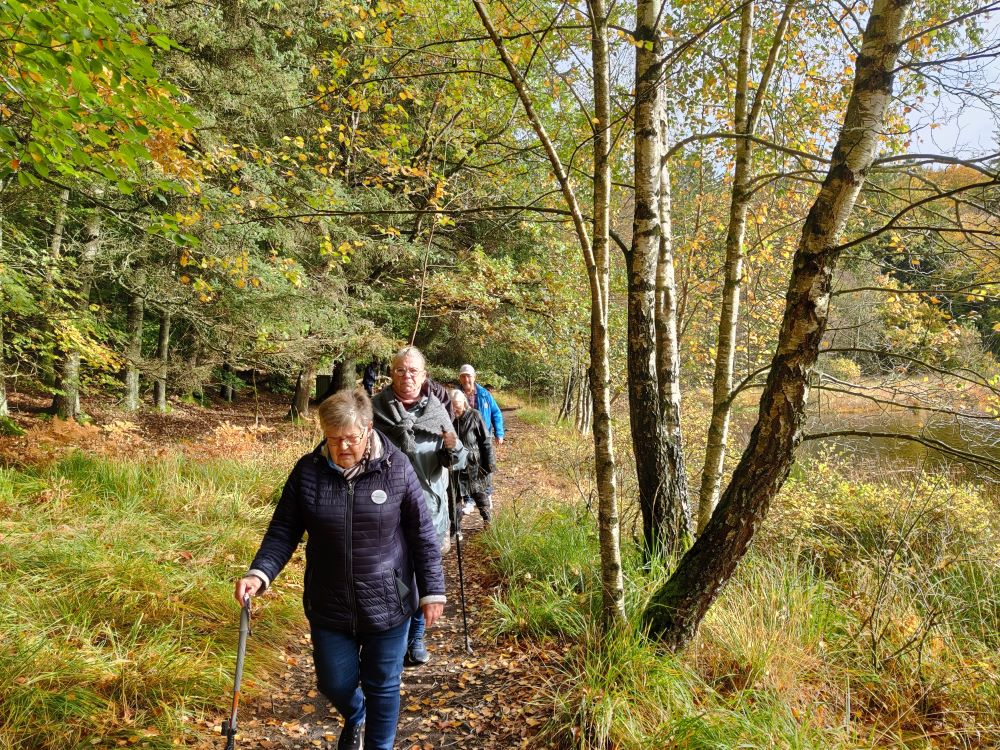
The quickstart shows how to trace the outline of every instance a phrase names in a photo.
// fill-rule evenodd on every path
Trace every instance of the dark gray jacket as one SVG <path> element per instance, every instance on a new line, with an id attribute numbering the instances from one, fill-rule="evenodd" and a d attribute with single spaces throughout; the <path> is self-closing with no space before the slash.
<path id="1" fill-rule="evenodd" d="M 358 633 L 385 631 L 402 623 L 417 609 L 419 592 L 438 601 L 446 593 L 438 542 L 419 482 L 406 456 L 380 433 L 385 453 L 350 483 L 329 464 L 318 448 L 298 461 L 286 483 L 271 522 L 250 569 L 262 571 L 272 582 L 300 543 L 304 532 L 308 532 L 303 602 L 308 620 L 324 627 Z"/>
<path id="2" fill-rule="evenodd" d="M 459 491 L 462 496 L 489 491 L 489 477 L 496 469 L 496 463 L 492 436 L 490 435 L 479 411 L 469 406 L 461 417 L 455 417 L 453 421 L 458 437 L 466 447 L 469 453 L 465 467 L 455 472 L 459 482 Z"/>

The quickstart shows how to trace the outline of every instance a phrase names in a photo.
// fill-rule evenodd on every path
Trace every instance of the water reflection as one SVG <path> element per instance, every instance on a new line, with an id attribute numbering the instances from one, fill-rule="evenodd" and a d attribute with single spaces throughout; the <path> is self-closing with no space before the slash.
<path id="1" fill-rule="evenodd" d="M 950 415 L 927 418 L 925 414 L 908 410 L 895 410 L 880 414 L 856 414 L 812 413 L 806 422 L 806 433 L 864 431 L 907 434 L 942 443 L 952 449 L 1000 464 L 1000 422 L 992 418 L 974 418 Z M 948 454 L 915 441 L 889 438 L 858 436 L 837 436 L 819 440 L 805 441 L 799 450 L 799 459 L 817 455 L 821 451 L 834 450 L 849 460 L 853 457 L 872 465 L 872 471 L 921 469 L 927 471 L 945 472 L 957 479 L 1000 479 L 997 473 L 970 459 Z"/>

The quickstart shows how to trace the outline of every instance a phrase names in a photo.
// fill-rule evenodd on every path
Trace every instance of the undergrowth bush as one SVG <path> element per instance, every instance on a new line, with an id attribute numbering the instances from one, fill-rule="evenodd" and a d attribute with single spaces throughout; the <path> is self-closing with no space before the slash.
<path id="1" fill-rule="evenodd" d="M 176 454 L 138 462 L 73 454 L 43 469 L 0 469 L 0 681 L 0 747 L 45 750 L 141 743 L 150 748 L 174 747 L 194 714 L 205 708 L 225 708 L 235 657 L 238 610 L 231 597 L 232 580 L 247 566 L 271 514 L 274 491 L 283 482 L 285 461 L 191 460 Z M 295 596 L 285 593 L 258 600 L 268 613 L 255 623 L 247 685 L 252 688 L 256 676 L 274 666 L 288 626 L 302 617 Z"/>
<path id="2" fill-rule="evenodd" d="M 881 482 L 852 478 L 849 466 L 822 461 L 802 468 L 787 482 L 755 544 L 703 622 L 697 638 L 680 658 L 665 654 L 642 636 L 639 616 L 649 596 L 664 582 L 671 563 L 659 561 L 645 566 L 633 546 L 623 545 L 627 624 L 607 637 L 595 632 L 601 606 L 595 516 L 585 504 L 542 496 L 534 506 L 522 500 L 516 513 L 500 514 L 492 530 L 480 538 L 496 571 L 510 584 L 496 599 L 495 633 L 563 639 L 570 644 L 563 678 L 548 694 L 553 716 L 543 739 L 573 749 L 748 748 L 1000 748 L 1000 542 L 993 501 L 972 486 L 927 476 Z"/>

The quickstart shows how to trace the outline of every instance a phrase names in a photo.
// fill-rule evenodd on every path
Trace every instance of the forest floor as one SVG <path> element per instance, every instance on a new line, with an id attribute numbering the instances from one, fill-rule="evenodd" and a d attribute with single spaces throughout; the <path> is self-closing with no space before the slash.
<path id="1" fill-rule="evenodd" d="M 543 748 L 535 736 L 552 711 L 540 697 L 546 685 L 559 681 L 564 645 L 551 641 L 543 644 L 490 635 L 492 600 L 504 584 L 490 569 L 476 540 L 483 527 L 477 513 L 463 517 L 463 565 L 471 654 L 465 648 L 456 546 L 444 559 L 449 601 L 443 619 L 427 632 L 431 661 L 425 666 L 404 670 L 401 711 L 396 744 L 399 750 Z M 58 453 L 78 446 L 97 453 L 116 452 L 125 444 L 150 451 L 181 444 L 196 454 L 211 453 L 213 442 L 220 437 L 219 450 L 226 451 L 227 431 L 258 429 L 256 439 L 280 441 L 290 436 L 292 428 L 284 419 L 287 403 L 275 396 L 213 404 L 210 408 L 175 402 L 167 415 L 145 410 L 128 415 L 125 425 L 118 404 L 91 400 L 84 406 L 93 423 L 79 428 L 54 425 L 38 419 L 48 404 L 46 397 L 12 393 L 15 420 L 29 432 L 25 437 L 4 439 L 1 453 L 23 459 L 34 450 Z M 291 632 L 281 656 L 286 670 L 263 681 L 279 687 L 264 692 L 251 690 L 240 707 L 238 748 L 335 748 L 341 725 L 339 714 L 316 689 L 307 621 L 303 618 L 297 632 Z M 531 494 L 539 481 L 558 483 L 542 466 L 527 463 L 518 452 L 519 444 L 536 428 L 519 420 L 515 411 L 505 411 L 507 438 L 500 455 L 494 502 L 497 514 Z M 220 696 L 219 712 L 202 717 L 194 747 L 204 750 L 223 746 L 219 725 L 227 715 L 228 697 Z M 254 639 L 249 639 L 247 661 L 254 659 Z M 234 607 L 233 637 L 235 641 L 238 621 Z M 115 440 L 119 430 L 127 440 Z"/>

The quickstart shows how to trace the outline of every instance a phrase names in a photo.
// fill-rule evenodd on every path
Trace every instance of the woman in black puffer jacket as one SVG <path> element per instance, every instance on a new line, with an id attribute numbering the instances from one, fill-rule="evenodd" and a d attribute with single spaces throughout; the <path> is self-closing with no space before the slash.
<path id="1" fill-rule="evenodd" d="M 445 587 L 437 536 L 417 477 L 408 459 L 372 426 L 372 405 L 363 390 L 338 392 L 319 406 L 319 416 L 326 440 L 316 450 L 299 460 L 287 481 L 269 527 L 247 575 L 237 583 L 235 593 L 238 603 L 266 589 L 286 564 L 304 535 L 308 531 L 303 602 L 311 627 L 313 651 L 319 689 L 345 718 L 337 750 L 361 750 L 364 736 L 364 750 L 392 750 L 400 707 L 400 683 L 410 618 L 419 606 L 429 626 L 443 613 Z"/>
<path id="2" fill-rule="evenodd" d="M 456 472 L 458 480 L 458 495 L 469 509 L 463 512 L 471 512 L 471 505 L 474 501 L 485 524 L 491 523 L 491 510 L 488 492 L 490 485 L 490 476 L 496 469 L 495 457 L 492 438 L 478 410 L 470 408 L 466 396 L 461 390 L 455 389 L 450 394 L 455 416 L 453 421 L 458 437 L 468 450 L 466 467 Z"/>

